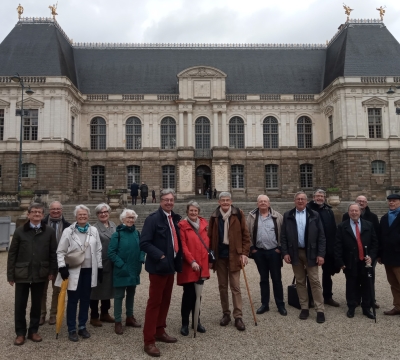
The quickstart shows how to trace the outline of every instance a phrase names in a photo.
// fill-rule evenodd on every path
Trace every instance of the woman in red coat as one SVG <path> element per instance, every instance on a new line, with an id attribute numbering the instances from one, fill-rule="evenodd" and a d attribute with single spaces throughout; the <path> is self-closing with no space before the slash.
<path id="1" fill-rule="evenodd" d="M 183 286 L 183 292 L 181 308 L 182 323 L 181 334 L 185 336 L 189 335 L 189 316 L 192 311 L 192 327 L 193 325 L 193 315 L 196 301 L 195 284 L 200 278 L 200 268 L 201 270 L 201 279 L 206 279 L 210 278 L 208 257 L 209 239 L 207 235 L 208 224 L 206 220 L 199 216 L 200 211 L 200 207 L 198 203 L 194 201 L 190 201 L 187 206 L 187 218 L 181 221 L 179 225 L 184 259 L 183 263 L 182 272 L 177 274 L 177 284 Z M 203 333 L 206 331 L 199 318 L 197 332 Z"/>

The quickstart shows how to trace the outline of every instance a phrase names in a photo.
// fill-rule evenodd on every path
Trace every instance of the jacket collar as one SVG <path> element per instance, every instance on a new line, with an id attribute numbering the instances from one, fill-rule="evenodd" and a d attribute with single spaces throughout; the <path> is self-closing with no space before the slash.
<path id="1" fill-rule="evenodd" d="M 332 208 L 331 206 L 325 203 L 324 203 L 322 207 L 321 207 L 317 204 L 316 204 L 314 200 L 311 200 L 307 205 L 310 209 L 318 212 L 320 210 L 328 210 Z"/>
<path id="2" fill-rule="evenodd" d="M 259 209 L 257 208 L 253 209 L 249 214 L 253 217 L 255 218 L 257 214 L 258 212 L 259 214 Z M 270 207 L 269 209 L 269 213 L 273 218 L 277 218 L 276 212 Z"/>
<path id="3" fill-rule="evenodd" d="M 212 217 L 219 217 L 221 213 L 220 212 L 220 206 L 218 206 L 216 210 L 215 210 L 211 216 Z M 238 208 L 237 208 L 232 205 L 231 204 L 232 209 L 231 211 L 231 215 L 237 215 L 239 211 Z M 259 209 L 254 209 L 257 210 Z"/>
<path id="4" fill-rule="evenodd" d="M 174 222 L 179 222 L 181 220 L 181 216 L 180 215 L 175 213 L 172 211 L 171 210 L 171 215 Z M 159 214 L 163 216 L 166 220 L 168 220 L 165 214 L 163 208 L 162 210 L 161 205 L 158 210 Z"/>
<path id="5" fill-rule="evenodd" d="M 31 230 L 32 228 L 30 226 L 30 221 L 28 220 L 23 226 L 24 233 L 25 232 L 27 232 Z M 46 229 L 46 225 L 44 221 L 45 220 L 42 220 L 40 226 L 41 230 L 44 232 Z"/>
<path id="6" fill-rule="evenodd" d="M 306 206 L 305 210 L 308 217 L 313 217 L 315 216 L 312 210 L 310 209 Z M 291 210 L 290 209 L 289 215 L 294 218 L 295 218 L 296 212 L 296 207 Z"/>

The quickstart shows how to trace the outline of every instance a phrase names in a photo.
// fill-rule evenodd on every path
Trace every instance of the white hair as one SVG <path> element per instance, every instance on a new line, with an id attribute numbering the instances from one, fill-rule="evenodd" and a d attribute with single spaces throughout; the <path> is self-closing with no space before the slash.
<path id="1" fill-rule="evenodd" d="M 268 196 L 264 194 L 260 194 L 257 198 L 257 203 L 259 201 L 260 197 L 265 196 L 270 203 L 270 200 Z"/>
<path id="2" fill-rule="evenodd" d="M 127 215 L 132 214 L 135 218 L 135 222 L 138 217 L 137 213 L 134 210 L 125 208 L 122 212 L 120 216 L 120 221 L 123 222 L 123 221 L 126 217 Z"/>
<path id="3" fill-rule="evenodd" d="M 52 210 L 50 209 L 52 205 L 56 203 L 59 204 L 61 209 L 63 208 L 62 204 L 58 201 L 52 201 L 49 205 L 49 209 Z"/>
<path id="4" fill-rule="evenodd" d="M 86 206 L 82 204 L 76 206 L 73 213 L 76 218 L 77 213 L 79 210 L 83 210 L 87 211 L 89 217 L 91 214 L 90 209 Z"/>
<path id="5" fill-rule="evenodd" d="M 104 207 L 105 207 L 107 212 L 110 212 L 111 210 L 110 206 L 109 205 L 105 203 L 100 203 L 102 204 L 97 205 L 95 209 L 95 213 L 98 214 L 103 208 Z"/>
<path id="6" fill-rule="evenodd" d="M 231 199 L 232 197 L 230 192 L 224 192 L 224 191 L 219 194 L 219 199 L 221 199 L 223 197 L 229 197 Z"/>

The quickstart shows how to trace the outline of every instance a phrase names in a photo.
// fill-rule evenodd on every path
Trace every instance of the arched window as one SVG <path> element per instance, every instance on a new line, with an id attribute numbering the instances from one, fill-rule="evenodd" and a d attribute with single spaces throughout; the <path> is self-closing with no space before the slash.
<path id="1" fill-rule="evenodd" d="M 171 165 L 164 165 L 166 166 L 162 166 L 162 186 L 164 189 L 169 188 L 174 189 L 175 187 L 175 166 Z"/>
<path id="2" fill-rule="evenodd" d="M 381 109 L 379 108 L 368 108 L 368 120 L 369 134 L 369 138 L 382 138 L 382 122 Z"/>
<path id="3" fill-rule="evenodd" d="M 231 167 L 231 183 L 232 188 L 244 188 L 244 166 L 242 165 L 234 165 L 232 166 Z"/>
<path id="4" fill-rule="evenodd" d="M 300 184 L 301 188 L 312 188 L 313 186 L 313 165 L 309 164 L 304 164 L 300 165 Z"/>
<path id="5" fill-rule="evenodd" d="M 278 122 L 276 118 L 271 116 L 270 116 L 266 118 L 265 117 L 263 124 L 263 138 L 264 148 L 278 148 Z"/>
<path id="6" fill-rule="evenodd" d="M 195 149 L 202 149 L 209 150 L 210 148 L 210 120 L 205 117 L 200 117 L 196 120 L 195 125 Z"/>
<path id="7" fill-rule="evenodd" d="M 176 123 L 174 119 L 170 117 L 165 117 L 161 122 L 161 149 L 175 149 L 176 145 Z"/>
<path id="8" fill-rule="evenodd" d="M 36 165 L 32 163 L 24 163 L 23 165 L 22 163 L 22 168 L 21 177 L 24 178 L 36 178 Z"/>
<path id="9" fill-rule="evenodd" d="M 104 166 L 94 166 L 91 168 L 92 186 L 92 190 L 104 190 L 105 188 L 105 170 Z"/>
<path id="10" fill-rule="evenodd" d="M 91 120 L 90 126 L 91 136 L 91 149 L 94 150 L 102 150 L 106 149 L 106 122 L 103 118 L 99 117 L 96 117 Z"/>
<path id="11" fill-rule="evenodd" d="M 310 118 L 306 116 L 303 116 L 298 119 L 297 125 L 298 147 L 299 148 L 312 148 L 312 122 Z"/>
<path id="12" fill-rule="evenodd" d="M 371 166 L 371 170 L 372 174 L 385 174 L 386 170 L 386 166 L 385 162 L 380 160 L 375 160 L 377 161 L 372 161 Z"/>
<path id="13" fill-rule="evenodd" d="M 134 117 L 130 117 L 126 122 L 126 149 L 141 149 L 142 146 L 141 141 L 141 128 L 142 130 L 140 118 Z"/>
<path id="14" fill-rule="evenodd" d="M 140 166 L 139 166 L 132 165 L 127 167 L 127 188 L 129 189 L 132 183 L 134 182 L 138 184 L 140 184 Z"/>
<path id="15" fill-rule="evenodd" d="M 234 117 L 230 120 L 229 125 L 229 147 L 231 148 L 235 148 L 240 149 L 244 148 L 244 120 L 239 117 Z"/>
<path id="16" fill-rule="evenodd" d="M 266 183 L 266 187 L 267 189 L 271 189 L 278 188 L 278 165 L 270 164 L 265 166 Z"/>

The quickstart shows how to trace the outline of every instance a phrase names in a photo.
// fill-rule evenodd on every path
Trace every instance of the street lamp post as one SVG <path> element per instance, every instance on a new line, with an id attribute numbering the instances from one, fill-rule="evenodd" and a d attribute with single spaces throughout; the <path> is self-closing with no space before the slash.
<path id="1" fill-rule="evenodd" d="M 18 194 L 21 190 L 22 180 L 22 147 L 23 137 L 22 139 L 23 133 L 23 118 L 24 114 L 23 105 L 23 101 L 25 85 L 24 84 L 23 79 L 17 72 L 15 75 L 11 77 L 11 80 L 20 84 L 21 88 L 22 97 L 21 101 L 20 118 L 20 139 L 19 160 L 18 185 Z M 26 94 L 30 96 L 35 92 L 28 85 L 28 87 L 25 91 Z"/>

